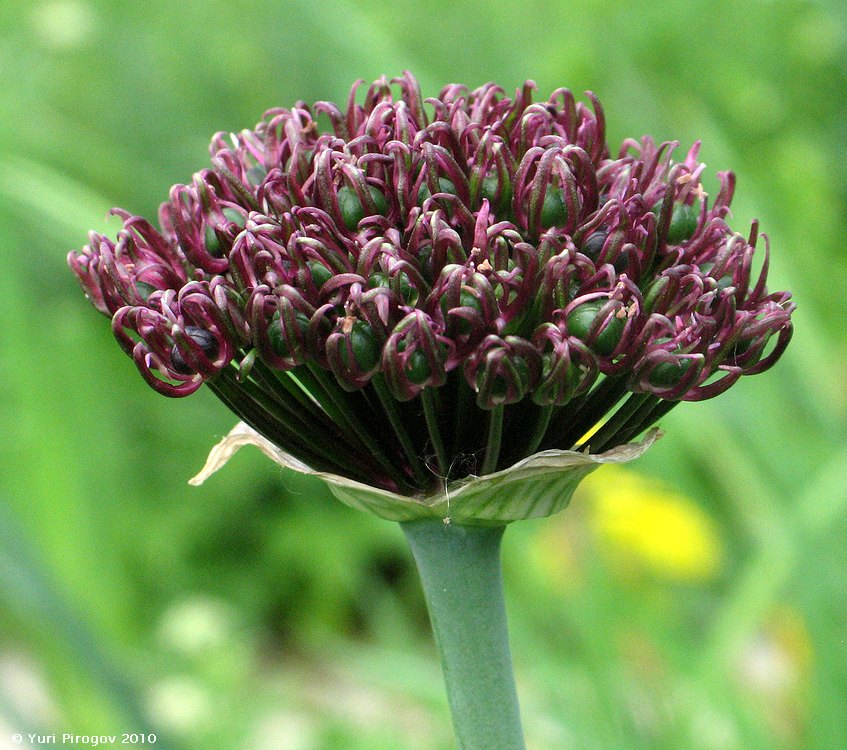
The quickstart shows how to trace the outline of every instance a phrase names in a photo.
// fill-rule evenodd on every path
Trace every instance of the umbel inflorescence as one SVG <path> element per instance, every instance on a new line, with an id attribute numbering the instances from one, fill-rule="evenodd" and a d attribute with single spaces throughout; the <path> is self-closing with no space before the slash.
<path id="1" fill-rule="evenodd" d="M 778 359 L 792 336 L 790 294 L 766 290 L 768 248 L 755 222 L 748 235 L 735 234 L 726 223 L 735 183 L 731 172 L 718 173 L 720 189 L 711 201 L 703 190 L 697 142 L 678 163 L 671 158 L 677 144 L 627 139 L 613 156 L 606 143 L 603 109 L 591 92 L 587 106 L 563 88 L 534 104 L 529 81 L 510 99 L 494 83 L 472 90 L 452 84 L 425 101 L 412 74 L 392 81 L 377 80 L 357 104 L 355 84 L 345 110 L 327 102 L 269 110 L 255 129 L 212 138 L 212 167 L 196 174 L 190 185 L 175 185 L 159 213 L 159 227 L 117 208 L 124 224 L 115 241 L 96 233 L 68 260 L 94 306 L 112 319 L 113 332 L 149 384 L 164 395 L 186 396 L 205 384 L 249 426 L 311 467 L 408 496 L 436 492 L 446 480 L 503 469 L 538 450 L 577 448 L 597 453 L 630 441 L 680 402 L 715 397 L 744 376 L 764 371 Z M 764 257 L 753 268 L 758 244 Z"/>

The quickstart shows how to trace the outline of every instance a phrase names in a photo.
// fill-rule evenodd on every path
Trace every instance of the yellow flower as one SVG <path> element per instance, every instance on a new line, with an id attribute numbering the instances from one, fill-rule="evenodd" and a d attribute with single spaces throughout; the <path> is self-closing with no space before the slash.
<path id="1" fill-rule="evenodd" d="M 611 465 L 600 473 L 588 477 L 585 482 L 589 503 L 589 522 L 615 566 L 626 573 L 646 573 L 680 581 L 701 581 L 715 577 L 720 567 L 722 556 L 722 544 L 714 522 L 703 509 L 665 483 L 644 477 L 635 472 Z"/>

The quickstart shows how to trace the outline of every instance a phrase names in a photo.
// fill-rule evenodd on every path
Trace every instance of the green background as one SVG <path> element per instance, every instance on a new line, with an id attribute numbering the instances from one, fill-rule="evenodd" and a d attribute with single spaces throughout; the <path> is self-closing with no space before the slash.
<path id="1" fill-rule="evenodd" d="M 638 462 L 630 479 L 675 490 L 670 506 L 708 522 L 718 561 L 703 575 L 656 564 L 594 521 L 604 493 L 602 480 L 578 494 L 571 509 L 554 519 L 518 524 L 505 535 L 506 586 L 518 683 L 530 749 L 834 750 L 847 747 L 847 307 L 847 148 L 847 24 L 838 2 L 581 2 L 296 2 L 6 0 L 0 8 L 0 697 L 0 750 L 9 749 L 12 732 L 95 734 L 156 732 L 159 748 L 277 750 L 440 750 L 452 747 L 447 706 L 417 582 L 399 528 L 340 506 L 319 486 L 287 473 L 247 450 L 199 490 L 185 484 L 234 420 L 207 392 L 174 402 L 153 393 L 114 344 L 107 322 L 85 303 L 65 263 L 66 253 L 85 244 L 87 230 L 118 231 L 105 212 L 115 204 L 151 218 L 171 187 L 207 164 L 209 139 L 215 131 L 252 127 L 266 108 L 322 99 L 344 102 L 351 82 L 411 69 L 431 97 L 446 83 L 496 81 L 509 92 L 532 77 L 543 99 L 558 86 L 595 90 L 606 108 L 611 144 L 646 133 L 688 144 L 700 137 L 713 190 L 715 171 L 732 168 L 739 176 L 732 224 L 743 233 L 756 216 L 772 240 L 770 288 L 794 291 L 796 338 L 775 370 L 744 381 L 715 401 L 681 406 L 662 422 L 668 435 Z M 637 512 L 628 530 L 660 554 L 679 542 Z"/>

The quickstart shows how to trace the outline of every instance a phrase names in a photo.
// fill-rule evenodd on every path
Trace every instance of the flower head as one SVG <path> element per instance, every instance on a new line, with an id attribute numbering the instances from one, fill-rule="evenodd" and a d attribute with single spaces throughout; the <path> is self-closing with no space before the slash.
<path id="1" fill-rule="evenodd" d="M 678 163 L 671 158 L 676 144 L 627 139 L 614 156 L 606 145 L 604 110 L 591 92 L 587 104 L 560 88 L 545 102 L 532 102 L 534 84 L 528 82 L 510 99 L 493 83 L 472 91 L 454 84 L 424 102 L 417 81 L 408 73 L 395 81 L 377 80 L 358 103 L 354 84 L 345 110 L 328 102 L 269 110 L 255 129 L 212 138 L 212 167 L 196 174 L 190 185 L 176 185 L 159 211 L 159 227 L 118 209 L 124 225 L 115 241 L 97 234 L 68 260 L 95 308 L 112 318 L 113 332 L 149 384 L 164 395 L 184 397 L 206 383 L 247 425 L 316 471 L 329 472 L 407 496 L 431 494 L 450 479 L 499 471 L 542 449 L 604 451 L 632 440 L 679 402 L 715 397 L 745 375 L 760 373 L 777 361 L 792 335 L 790 294 L 767 290 L 768 244 L 756 225 L 744 236 L 726 225 L 735 184 L 733 173 L 719 173 L 720 191 L 711 201 L 702 186 L 697 142 Z M 602 423 L 584 446 L 579 439 Z M 754 273 L 756 249 L 765 256 Z"/>

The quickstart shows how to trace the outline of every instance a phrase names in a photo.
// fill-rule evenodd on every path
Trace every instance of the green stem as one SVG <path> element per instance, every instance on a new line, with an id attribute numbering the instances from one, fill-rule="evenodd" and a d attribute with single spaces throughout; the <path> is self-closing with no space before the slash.
<path id="1" fill-rule="evenodd" d="M 636 413 L 630 421 L 615 438 L 614 444 L 611 447 L 629 442 L 655 423 L 681 402 L 677 401 L 658 400 L 650 406 L 652 406 L 647 413 Z"/>
<path id="2" fill-rule="evenodd" d="M 621 407 L 598 429 L 596 433 L 585 441 L 592 453 L 599 453 L 605 450 L 609 444 L 634 415 L 638 414 L 646 403 L 651 409 L 656 398 L 648 393 L 631 394 Z"/>
<path id="3" fill-rule="evenodd" d="M 287 373 L 277 372 L 278 379 L 257 362 L 248 378 L 238 381 L 266 410 L 274 412 L 291 429 L 300 435 L 307 434 L 311 436 L 310 443 L 324 452 L 330 453 L 343 445 L 346 452 L 360 454 L 356 459 L 358 464 L 362 457 L 370 461 L 371 457 L 366 448 L 353 442 L 348 432 L 344 432 L 326 413 L 313 403 L 309 403 L 314 411 L 307 411 L 290 389 L 300 390 L 290 380 Z M 299 396 L 306 400 L 305 396 L 301 391 Z"/>
<path id="4" fill-rule="evenodd" d="M 617 376 L 608 376 L 575 404 L 573 402 L 562 409 L 554 425 L 549 428 L 542 444 L 542 448 L 569 449 L 592 427 L 619 402 L 626 392 L 625 378 Z"/>
<path id="5" fill-rule="evenodd" d="M 504 406 L 501 404 L 492 408 L 489 413 L 489 418 L 488 439 L 486 445 L 484 460 L 480 474 L 483 476 L 494 472 L 497 466 L 501 448 Z"/>
<path id="6" fill-rule="evenodd" d="M 379 373 L 374 376 L 370 382 L 374 389 L 386 414 L 398 440 L 406 456 L 419 488 L 423 488 L 427 486 L 432 478 L 428 475 L 418 454 L 399 411 L 398 404 L 389 391 L 384 381 L 384 376 Z"/>
<path id="7" fill-rule="evenodd" d="M 228 379 L 226 370 L 217 377 L 206 382 L 207 387 L 243 421 L 262 435 L 278 445 L 285 445 L 286 451 L 316 470 L 343 473 L 344 469 L 326 461 L 326 459 L 306 445 L 301 444 L 275 417 L 261 407 Z"/>
<path id="8" fill-rule="evenodd" d="M 257 359 L 250 374 L 256 378 L 265 386 L 275 392 L 279 391 L 277 386 L 281 385 L 290 398 L 296 402 L 298 411 L 307 413 L 318 419 L 330 420 L 326 413 L 313 398 L 308 396 L 304 391 L 292 378 L 291 372 L 272 369 Z"/>
<path id="9" fill-rule="evenodd" d="M 316 383 L 326 395 L 336 411 L 336 415 L 343 420 L 341 424 L 351 430 L 364 445 L 369 449 L 380 466 L 387 472 L 388 476 L 400 486 L 408 485 L 407 481 L 400 473 L 383 451 L 381 446 L 370 432 L 367 425 L 371 420 L 366 421 L 357 417 L 351 405 L 353 398 L 347 398 L 345 393 L 341 391 L 332 375 L 315 364 L 309 362 L 307 366 Z"/>
<path id="10" fill-rule="evenodd" d="M 447 457 L 441 433 L 439 416 L 440 410 L 437 402 L 438 392 L 432 388 L 425 388 L 420 394 L 429 435 L 436 458 L 439 474 L 445 481 L 448 468 Z"/>
<path id="11" fill-rule="evenodd" d="M 452 383 L 455 398 L 455 404 L 454 408 L 455 416 L 452 435 L 451 455 L 456 456 L 467 450 L 471 443 L 469 436 L 473 434 L 473 428 L 479 413 L 474 414 L 474 394 L 465 381 L 462 372 L 458 370 L 451 373 L 447 382 Z"/>
<path id="12" fill-rule="evenodd" d="M 528 444 L 524 450 L 525 456 L 533 455 L 539 448 L 546 434 L 553 412 L 554 407 L 551 405 L 546 405 L 540 408 L 537 421 L 535 425 Z"/>
<path id="13" fill-rule="evenodd" d="M 490 527 L 449 524 L 438 518 L 401 523 L 419 571 L 442 666 L 459 750 L 525 750 L 510 652 L 501 574 L 500 545 L 505 526 Z"/>

